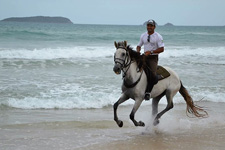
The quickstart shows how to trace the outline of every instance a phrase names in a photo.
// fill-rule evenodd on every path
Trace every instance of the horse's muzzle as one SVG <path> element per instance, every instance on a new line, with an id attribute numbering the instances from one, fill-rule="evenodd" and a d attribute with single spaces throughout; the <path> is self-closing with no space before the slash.
<path id="1" fill-rule="evenodd" d="M 120 65 L 116 64 L 115 63 L 113 70 L 115 73 L 119 75 L 121 73 L 121 69 Z"/>

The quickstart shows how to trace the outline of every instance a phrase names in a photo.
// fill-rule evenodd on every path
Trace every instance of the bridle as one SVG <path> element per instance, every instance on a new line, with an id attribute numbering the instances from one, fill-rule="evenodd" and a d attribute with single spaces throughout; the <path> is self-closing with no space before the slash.
<path id="1" fill-rule="evenodd" d="M 130 65 L 134 62 L 130 59 L 129 54 L 130 53 L 128 53 L 126 48 L 122 47 L 118 47 L 117 49 L 119 49 L 120 48 L 125 50 L 126 51 L 125 55 L 125 59 L 117 58 L 116 58 L 114 54 L 114 60 L 115 64 L 120 64 L 121 65 L 121 69 L 123 73 L 123 78 L 125 78 L 126 74 L 130 67 Z M 123 69 L 128 68 L 125 70 Z"/>
<path id="2" fill-rule="evenodd" d="M 125 59 L 117 58 L 116 58 L 114 54 L 114 61 L 116 65 L 117 63 L 121 65 L 121 69 L 123 73 L 123 83 L 124 81 L 123 85 L 127 88 L 132 88 L 136 86 L 140 80 L 143 73 L 143 69 L 140 76 L 137 81 L 131 84 L 128 84 L 125 79 L 127 71 L 129 70 L 130 66 L 134 61 L 133 62 L 129 56 L 129 54 L 126 48 L 124 47 L 119 47 L 116 49 L 119 49 L 120 48 L 125 50 L 126 51 L 125 55 Z M 127 68 L 125 71 L 124 68 Z"/>

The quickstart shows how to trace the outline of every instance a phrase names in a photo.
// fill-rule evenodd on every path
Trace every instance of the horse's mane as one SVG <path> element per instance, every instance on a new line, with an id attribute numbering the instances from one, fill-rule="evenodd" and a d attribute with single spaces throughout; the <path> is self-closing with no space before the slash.
<path id="1" fill-rule="evenodd" d="M 140 53 L 134 50 L 133 49 L 129 44 L 127 47 L 127 50 L 130 56 L 132 61 L 136 61 L 137 64 L 139 69 L 143 69 L 142 68 L 144 64 L 144 62 L 143 57 L 144 59 L 143 55 L 140 55 Z"/>

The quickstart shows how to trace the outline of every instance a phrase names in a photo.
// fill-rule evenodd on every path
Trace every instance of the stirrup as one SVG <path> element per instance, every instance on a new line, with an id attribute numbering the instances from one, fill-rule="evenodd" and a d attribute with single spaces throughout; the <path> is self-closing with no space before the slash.
<path id="1" fill-rule="evenodd" d="M 146 91 L 144 99 L 147 101 L 150 100 L 151 96 L 151 93 L 147 92 Z"/>

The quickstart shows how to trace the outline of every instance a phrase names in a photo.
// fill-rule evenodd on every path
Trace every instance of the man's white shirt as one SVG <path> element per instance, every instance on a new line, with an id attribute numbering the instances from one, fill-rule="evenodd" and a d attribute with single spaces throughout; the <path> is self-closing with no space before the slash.
<path id="1" fill-rule="evenodd" d="M 148 36 L 149 36 L 148 32 L 146 32 L 142 34 L 140 38 L 140 42 L 139 42 L 138 46 L 142 47 L 144 44 L 144 52 L 145 52 L 158 49 L 159 48 L 164 47 L 163 39 L 161 35 L 159 33 L 155 32 L 151 35 L 150 36 L 149 40 L 151 41 L 149 43 L 148 40 Z M 155 55 L 157 55 L 156 53 Z"/>

